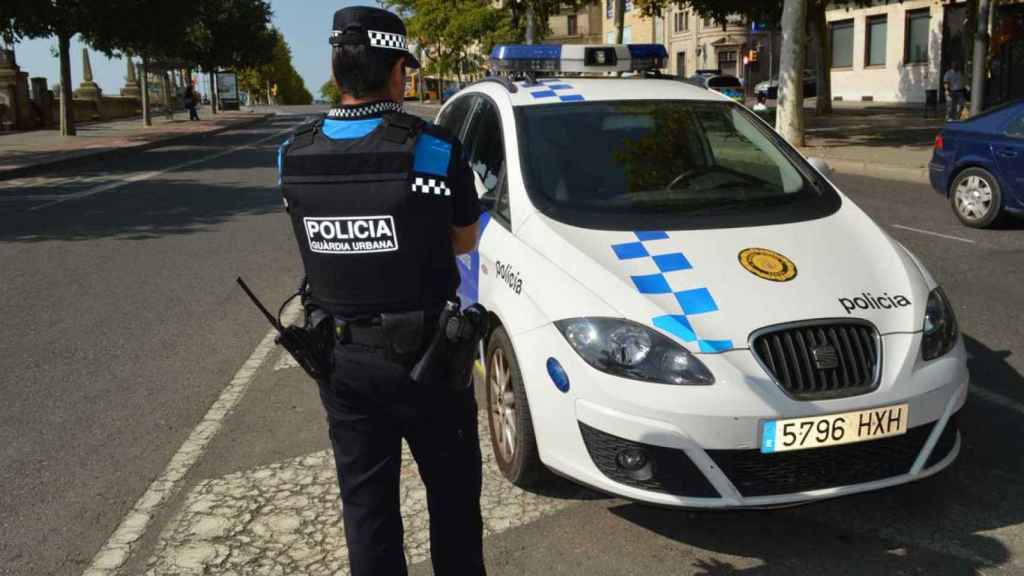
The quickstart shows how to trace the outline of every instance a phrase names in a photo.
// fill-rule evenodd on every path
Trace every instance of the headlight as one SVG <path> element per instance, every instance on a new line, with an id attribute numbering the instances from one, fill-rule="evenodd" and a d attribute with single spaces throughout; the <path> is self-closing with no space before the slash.
<path id="1" fill-rule="evenodd" d="M 958 328 L 956 318 L 947 298 L 941 288 L 936 288 L 930 294 L 926 306 L 923 329 L 922 353 L 924 360 L 932 360 L 949 352 L 955 346 L 958 336 Z"/>
<path id="2" fill-rule="evenodd" d="M 578 354 L 594 368 L 613 375 L 650 382 L 680 385 L 709 385 L 714 383 L 714 378 L 707 368 L 691 353 L 660 333 L 639 324 L 627 320 L 610 318 L 576 318 L 556 321 L 555 325 Z"/>

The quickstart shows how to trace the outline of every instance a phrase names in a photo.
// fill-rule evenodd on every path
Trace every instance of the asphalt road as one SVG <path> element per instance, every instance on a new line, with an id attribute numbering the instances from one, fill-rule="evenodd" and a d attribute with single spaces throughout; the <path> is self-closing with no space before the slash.
<path id="1" fill-rule="evenodd" d="M 300 267 L 275 184 L 274 150 L 288 128 L 302 121 L 299 113 L 195 142 L 121 158 L 77 172 L 0 184 L 0 314 L 5 328 L 0 350 L 0 574 L 78 576 L 176 452 L 266 334 L 268 328 L 232 283 L 239 274 L 272 303 L 293 289 Z M 1024 299 L 1024 223 L 1013 223 L 991 232 L 960 227 L 943 200 L 925 186 L 840 175 L 835 180 L 864 209 L 923 260 L 954 301 L 968 345 L 975 391 L 961 417 L 966 440 L 958 463 L 941 476 L 903 488 L 774 512 L 699 513 L 659 510 L 573 490 L 551 491 L 564 505 L 559 511 L 487 539 L 491 574 L 911 574 L 1024 573 L 1024 462 L 1018 439 L 1024 427 L 1024 324 L 1019 321 Z M 325 448 L 315 396 L 294 371 L 273 372 L 266 368 L 187 480 L 189 484 Z M 156 516 L 126 573 L 140 573 L 156 542 L 156 532 L 173 516 L 178 499 Z M 427 574 L 426 563 L 412 571 Z"/>

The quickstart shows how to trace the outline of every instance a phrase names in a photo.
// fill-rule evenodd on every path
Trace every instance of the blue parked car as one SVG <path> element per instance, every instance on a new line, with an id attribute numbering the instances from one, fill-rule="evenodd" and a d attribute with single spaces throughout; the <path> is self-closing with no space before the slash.
<path id="1" fill-rule="evenodd" d="M 949 122 L 936 137 L 932 159 L 929 165 L 930 180 L 934 189 L 948 198 L 956 215 L 967 226 L 982 228 L 992 225 L 1002 213 L 1024 214 L 1024 100 L 1018 100 L 992 109 L 968 120 Z"/>

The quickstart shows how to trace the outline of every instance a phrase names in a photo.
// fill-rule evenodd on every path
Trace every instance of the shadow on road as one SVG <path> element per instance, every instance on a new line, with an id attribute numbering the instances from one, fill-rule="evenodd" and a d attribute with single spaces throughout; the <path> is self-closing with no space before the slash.
<path id="1" fill-rule="evenodd" d="M 679 573 L 712 576 L 735 574 L 750 576 L 787 573 L 816 574 L 967 574 L 1006 564 L 1022 551 L 1009 549 L 1005 543 L 1012 535 L 997 540 L 992 533 L 1024 523 L 1024 463 L 1017 439 L 1024 433 L 1024 415 L 1012 408 L 972 394 L 960 415 L 963 439 L 960 457 L 950 468 L 934 477 L 892 489 L 831 500 L 795 508 L 766 511 L 683 512 L 628 503 L 610 508 L 613 514 L 667 539 L 715 553 L 714 559 L 700 558 Z M 966 337 L 972 384 L 1005 395 L 1024 390 L 1024 377 L 1005 361 L 1011 352 L 992 350 L 974 338 Z M 720 555 L 760 559 L 758 566 L 721 559 Z"/>
<path id="2" fill-rule="evenodd" d="M 74 172 L 74 176 L 99 179 L 84 184 L 74 181 L 69 183 L 56 179 L 27 188 L 0 192 L 0 202 L 5 196 L 19 195 L 18 200 L 7 202 L 13 209 L 0 210 L 0 242 L 33 242 L 53 240 L 73 241 L 106 238 L 145 240 L 169 235 L 190 234 L 239 216 L 264 214 L 281 210 L 282 202 L 276 179 L 276 147 L 283 136 L 257 144 L 251 142 L 296 124 L 293 120 L 271 122 L 256 131 L 230 132 L 184 146 L 161 148 L 128 159 L 99 161 L 88 168 Z M 90 196 L 32 210 L 49 202 L 73 196 L 109 182 L 114 183 L 151 171 L 156 171 L 235 148 L 240 148 L 226 156 L 174 170 Z"/>

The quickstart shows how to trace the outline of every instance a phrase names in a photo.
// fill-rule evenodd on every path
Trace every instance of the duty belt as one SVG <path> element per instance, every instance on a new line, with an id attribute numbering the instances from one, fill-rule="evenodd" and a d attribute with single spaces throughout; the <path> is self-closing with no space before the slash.
<path id="1" fill-rule="evenodd" d="M 375 348 L 386 348 L 387 340 L 382 325 L 381 316 L 376 316 L 371 318 L 355 319 L 334 317 L 335 329 L 335 339 L 340 344 L 353 344 Z"/>

